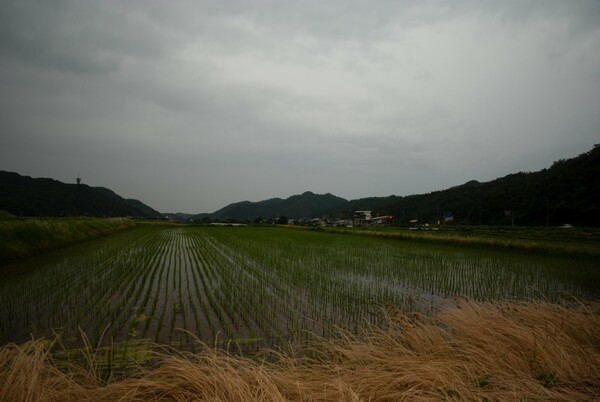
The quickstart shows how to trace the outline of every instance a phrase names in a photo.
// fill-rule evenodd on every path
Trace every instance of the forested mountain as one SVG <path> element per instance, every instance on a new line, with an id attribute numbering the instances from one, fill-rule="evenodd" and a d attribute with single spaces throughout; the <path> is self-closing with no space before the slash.
<path id="1" fill-rule="evenodd" d="M 474 180 L 445 190 L 424 194 L 405 196 L 372 197 L 349 201 L 331 194 L 315 194 L 310 191 L 284 199 L 274 198 L 258 202 L 245 201 L 231 204 L 211 214 L 201 214 L 193 217 L 198 220 L 205 218 L 216 220 L 225 219 L 252 220 L 258 217 L 273 218 L 284 216 L 291 218 L 329 217 L 334 218 L 351 218 L 355 210 L 371 210 L 374 215 L 395 215 L 395 223 L 406 223 L 414 219 L 424 222 L 435 223 L 447 214 L 451 215 L 455 224 L 477 224 L 490 225 L 514 223 L 518 225 L 557 225 L 567 223 L 583 226 L 600 226 L 600 146 L 596 145 L 593 149 L 574 158 L 556 161 L 551 167 L 537 172 L 519 172 L 492 181 L 481 183 Z M 159 217 L 161 214 L 138 200 L 124 199 L 109 189 L 81 184 L 67 184 L 51 179 L 22 176 L 16 173 L 0 171 L 0 209 L 17 216 L 66 216 L 77 215 Z M 189 214 L 175 214 L 186 219 Z"/>
<path id="2" fill-rule="evenodd" d="M 124 199 L 110 190 L 102 187 L 91 187 L 85 184 L 66 184 L 56 180 L 45 178 L 33 178 L 12 172 L 0 171 L 0 210 L 5 210 L 16 216 L 69 216 L 82 215 L 115 217 L 113 216 L 159 217 L 160 213 L 139 201 L 132 199 Z"/>
<path id="3" fill-rule="evenodd" d="M 348 201 L 330 194 L 318 195 L 308 192 L 285 199 L 275 198 L 258 202 L 245 201 L 231 204 L 207 217 L 214 219 L 230 218 L 244 220 L 258 217 L 273 218 L 281 216 L 298 218 L 309 217 L 351 218 L 356 210 L 371 210 L 374 215 L 393 215 L 397 224 L 405 224 L 414 219 L 424 222 L 435 223 L 443 220 L 446 214 L 451 215 L 454 224 L 472 224 L 495 225 L 510 224 L 525 225 L 557 225 L 568 223 L 583 226 L 600 226 L 600 146 L 596 146 L 591 150 L 572 159 L 557 161 L 549 168 L 536 172 L 520 172 L 483 183 L 474 180 L 445 190 L 424 194 L 405 196 L 372 197 Z"/>
<path id="4" fill-rule="evenodd" d="M 298 218 L 305 218 L 317 216 L 324 211 L 331 210 L 346 204 L 348 200 L 329 194 L 317 194 L 307 191 L 300 195 L 295 195 L 286 199 L 274 198 L 258 202 L 243 201 L 231 204 L 209 215 L 210 219 L 222 219 L 226 218 L 239 219 L 253 219 L 257 217 L 270 218 L 275 218 L 283 216 Z"/>
<path id="5" fill-rule="evenodd" d="M 350 201 L 342 207 L 321 212 L 332 216 L 349 217 L 354 210 L 372 210 L 374 214 L 395 215 L 402 224 L 414 219 L 424 222 L 435 223 L 438 219 L 442 220 L 445 212 L 451 212 L 455 224 L 511 224 L 512 218 L 517 225 L 555 225 L 567 223 L 585 226 L 600 226 L 600 146 L 596 145 L 593 149 L 574 158 L 556 161 L 551 167 L 537 172 L 519 172 L 485 183 L 470 181 L 462 185 L 431 193 L 404 197 L 394 196 L 382 198 L 375 197 Z"/>

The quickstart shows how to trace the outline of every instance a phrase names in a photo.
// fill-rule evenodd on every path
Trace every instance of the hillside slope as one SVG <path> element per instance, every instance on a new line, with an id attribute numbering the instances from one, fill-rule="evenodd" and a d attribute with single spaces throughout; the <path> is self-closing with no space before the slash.
<path id="1" fill-rule="evenodd" d="M 402 224 L 414 219 L 433 223 L 443 219 L 445 213 L 450 211 L 454 223 L 491 225 L 500 224 L 512 224 L 512 217 L 517 225 L 557 225 L 568 223 L 583 226 L 600 226 L 600 146 L 596 145 L 593 149 L 574 158 L 556 161 L 551 167 L 537 172 L 520 172 L 487 182 L 481 183 L 473 180 L 461 185 L 444 190 L 425 194 L 406 196 L 375 197 L 353 200 L 341 207 L 321 212 L 330 216 L 349 217 L 354 210 L 372 210 L 374 214 L 395 215 Z"/>
<path id="2" fill-rule="evenodd" d="M 286 199 L 274 198 L 258 202 L 243 201 L 229 205 L 209 215 L 210 219 L 221 219 L 225 218 L 242 219 L 252 219 L 257 217 L 270 218 L 276 218 L 281 216 L 285 216 L 289 218 L 296 218 L 311 217 L 317 215 L 322 211 L 332 209 L 346 204 L 348 200 L 329 194 L 317 194 L 307 191 L 300 195 L 295 195 Z"/>
<path id="3" fill-rule="evenodd" d="M 272 218 L 283 216 L 290 218 L 312 217 L 351 218 L 356 210 L 371 210 L 374 215 L 394 215 L 396 223 L 405 224 L 414 219 L 424 222 L 435 223 L 443 220 L 446 214 L 451 215 L 454 224 L 509 225 L 513 223 L 517 225 L 559 225 L 567 223 L 583 226 L 600 226 L 600 146 L 596 145 L 593 149 L 574 158 L 556 161 L 551 167 L 537 172 L 520 172 L 483 183 L 474 180 L 444 190 L 423 194 L 404 196 L 371 197 L 348 201 L 330 194 L 319 195 L 308 192 L 285 199 L 274 198 L 258 202 L 245 201 L 231 204 L 207 216 L 212 219 L 253 219 L 257 217 Z"/>
<path id="4" fill-rule="evenodd" d="M 5 210 L 16 216 L 66 216 L 85 215 L 103 217 L 120 217 L 124 216 L 143 217 L 159 217 L 160 213 L 139 201 L 131 199 L 125 199 L 108 189 L 100 187 L 91 187 L 85 184 L 68 184 L 48 178 L 34 178 L 27 176 L 22 176 L 13 172 L 0 171 L 0 210 Z"/>

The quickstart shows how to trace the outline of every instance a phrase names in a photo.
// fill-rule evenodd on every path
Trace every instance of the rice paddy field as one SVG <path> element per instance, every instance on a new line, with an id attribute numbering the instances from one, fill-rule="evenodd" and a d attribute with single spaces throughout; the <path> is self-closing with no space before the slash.
<path id="1" fill-rule="evenodd" d="M 215 227 L 138 225 L 132 229 L 0 268 L 0 344 L 61 335 L 60 342 L 67 347 L 81 346 L 83 340 L 92 345 L 119 345 L 124 355 L 146 340 L 193 352 L 199 348 L 199 342 L 244 352 L 296 343 L 310 343 L 315 336 L 333 337 L 341 329 L 356 333 L 367 323 L 378 324 L 389 307 L 431 315 L 454 302 L 455 298 L 467 298 L 479 301 L 540 299 L 555 302 L 600 298 L 600 265 L 597 258 L 566 256 L 472 247 L 274 227 Z"/>

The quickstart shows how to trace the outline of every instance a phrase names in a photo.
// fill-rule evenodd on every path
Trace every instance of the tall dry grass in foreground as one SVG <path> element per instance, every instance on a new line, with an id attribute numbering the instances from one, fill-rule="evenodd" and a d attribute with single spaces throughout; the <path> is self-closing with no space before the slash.
<path id="1" fill-rule="evenodd" d="M 342 337 L 336 340 L 324 340 L 317 346 L 292 353 L 270 353 L 253 359 L 233 356 L 207 348 L 202 354 L 161 355 L 159 364 L 152 368 L 140 368 L 126 379 L 113 380 L 104 385 L 98 372 L 75 367 L 59 370 L 48 350 L 48 342 L 32 341 L 19 346 L 9 345 L 0 349 L 0 401 L 32 401 L 105 400 L 138 401 L 162 400 L 175 401 L 199 400 L 220 401 L 283 401 L 287 400 L 318 401 L 401 401 L 438 400 L 509 401 L 600 400 L 600 302 L 569 307 L 543 302 L 515 303 L 504 302 L 482 303 L 463 301 L 431 318 L 404 314 L 391 310 L 385 328 L 368 328 L 363 335 Z"/>

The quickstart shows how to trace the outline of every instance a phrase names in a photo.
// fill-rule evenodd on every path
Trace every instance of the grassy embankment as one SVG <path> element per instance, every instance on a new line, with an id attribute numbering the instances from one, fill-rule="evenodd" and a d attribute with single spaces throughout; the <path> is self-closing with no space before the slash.
<path id="1" fill-rule="evenodd" d="M 20 345 L 8 345 L 0 348 L 0 401 L 112 400 L 129 401 L 174 400 L 269 401 L 309 400 L 316 401 L 350 401 L 373 400 L 383 401 L 458 400 L 486 401 L 567 400 L 590 401 L 600 399 L 600 305 L 596 302 L 568 307 L 544 302 L 500 302 L 490 303 L 462 301 L 455 307 L 441 311 L 436 317 L 414 316 L 391 310 L 386 327 L 368 329 L 361 335 L 349 335 L 333 340 L 322 340 L 318 346 L 292 352 L 272 352 L 252 358 L 228 355 L 224 352 L 208 348 L 197 354 L 159 352 L 156 356 L 156 364 L 150 367 L 140 367 L 126 376 L 111 376 L 107 381 L 95 365 L 96 353 L 89 349 L 86 364 L 66 366 L 54 359 L 46 341 L 37 340 Z"/>
<path id="2" fill-rule="evenodd" d="M 355 235 L 376 237 L 392 239 L 429 242 L 462 246 L 512 250 L 531 252 L 544 254 L 600 258 L 600 228 L 571 228 L 515 227 L 486 227 L 472 226 L 454 227 L 450 226 L 442 227 L 437 230 L 409 230 L 408 228 L 388 227 L 347 228 L 327 227 L 307 228 L 295 226 L 287 226 L 287 227 Z"/>
<path id="3" fill-rule="evenodd" d="M 2 265 L 65 247 L 69 245 L 100 237 L 134 227 L 136 222 L 125 218 L 112 218 L 108 219 L 98 218 L 6 218 L 0 218 L 0 265 Z"/>

